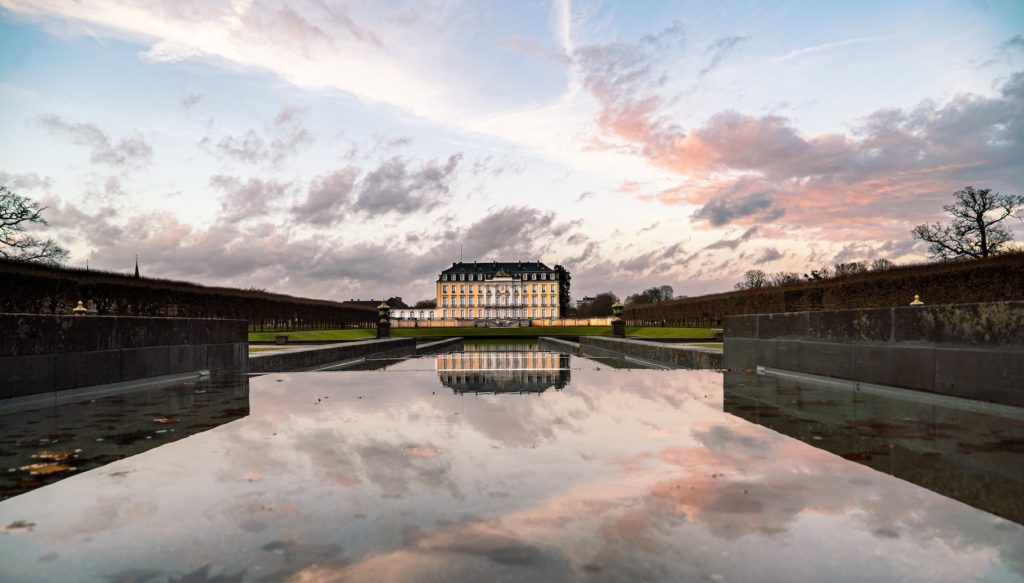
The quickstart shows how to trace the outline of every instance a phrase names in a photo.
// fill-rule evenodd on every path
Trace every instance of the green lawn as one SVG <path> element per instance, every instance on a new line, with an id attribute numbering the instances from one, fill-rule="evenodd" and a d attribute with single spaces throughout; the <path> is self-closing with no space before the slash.
<path id="1" fill-rule="evenodd" d="M 711 338 L 721 329 L 699 328 L 683 328 L 661 327 L 627 327 L 626 332 L 627 336 L 632 336 L 644 338 Z"/>
<path id="2" fill-rule="evenodd" d="M 376 334 L 375 330 L 365 329 L 344 329 L 339 330 L 296 331 L 288 332 L 250 332 L 248 336 L 250 341 L 274 341 L 276 335 L 281 334 L 288 335 L 290 340 L 310 340 L 339 341 L 358 340 L 370 338 L 374 338 Z"/>
<path id="3" fill-rule="evenodd" d="M 395 337 L 507 336 L 511 337 L 524 336 L 572 336 L 595 335 L 609 336 L 612 330 L 609 326 L 566 326 L 560 327 L 486 328 L 394 328 L 391 333 Z M 287 334 L 290 340 L 344 341 L 365 339 L 375 337 L 375 331 L 368 329 L 334 330 L 282 332 L 249 332 L 249 341 L 273 341 L 276 334 Z M 627 335 L 646 338 L 704 338 L 713 336 L 716 330 L 703 328 L 628 327 L 626 331 Z"/>

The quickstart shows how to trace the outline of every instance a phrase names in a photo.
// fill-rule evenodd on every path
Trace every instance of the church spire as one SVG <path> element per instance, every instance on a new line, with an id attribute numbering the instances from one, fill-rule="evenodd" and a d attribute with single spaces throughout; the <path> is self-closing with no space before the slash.
<path id="1" fill-rule="evenodd" d="M 135 262 L 135 269 L 134 276 L 135 278 L 139 278 L 140 276 L 139 272 L 138 255 L 136 255 Z"/>

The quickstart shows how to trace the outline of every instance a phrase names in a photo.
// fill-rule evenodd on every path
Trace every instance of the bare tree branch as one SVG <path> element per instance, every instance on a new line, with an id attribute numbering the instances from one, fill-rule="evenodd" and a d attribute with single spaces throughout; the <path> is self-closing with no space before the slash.
<path id="1" fill-rule="evenodd" d="M 0 186 L 0 257 L 19 261 L 57 263 L 67 260 L 68 252 L 50 239 L 43 241 L 26 233 L 26 227 L 33 224 L 46 225 L 46 220 L 41 216 L 45 208 L 25 197 L 13 193 L 4 186 Z"/>
<path id="2" fill-rule="evenodd" d="M 955 203 L 943 206 L 943 210 L 952 216 L 953 222 L 947 225 L 939 223 L 917 225 L 912 231 L 913 236 L 930 244 L 929 251 L 933 257 L 940 259 L 953 259 L 961 257 L 983 258 L 1004 251 L 1013 240 L 1012 231 L 999 223 L 1012 216 L 1019 216 L 1024 205 L 1024 195 L 1018 195 L 994 193 L 989 189 L 974 189 L 971 185 L 954 193 Z"/>

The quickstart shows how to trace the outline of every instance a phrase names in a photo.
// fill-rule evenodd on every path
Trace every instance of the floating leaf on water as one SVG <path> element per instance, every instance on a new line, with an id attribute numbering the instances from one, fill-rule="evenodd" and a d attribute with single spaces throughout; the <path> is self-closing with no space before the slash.
<path id="1" fill-rule="evenodd" d="M 45 450 L 31 456 L 37 459 L 60 462 L 64 461 L 74 456 L 82 451 L 81 449 L 77 449 L 73 450 L 57 451 Z"/>
<path id="2" fill-rule="evenodd" d="M 153 419 L 154 422 L 163 424 L 172 423 L 176 423 L 180 422 L 180 419 L 176 417 L 158 417 Z"/>
<path id="3" fill-rule="evenodd" d="M 46 475 L 73 470 L 74 468 L 67 464 L 53 462 L 55 463 L 39 463 L 27 465 L 20 468 L 23 471 L 27 471 L 32 475 Z"/>

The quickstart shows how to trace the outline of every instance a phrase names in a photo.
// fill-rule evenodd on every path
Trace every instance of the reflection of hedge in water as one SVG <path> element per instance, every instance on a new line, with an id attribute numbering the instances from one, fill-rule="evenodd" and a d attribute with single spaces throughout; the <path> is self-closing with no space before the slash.
<path id="1" fill-rule="evenodd" d="M 781 286 L 746 290 L 626 307 L 624 317 L 629 325 L 665 321 L 676 323 L 707 321 L 720 326 L 722 316 L 811 310 L 872 308 L 908 305 L 916 293 L 928 304 L 951 304 L 1024 299 L 1024 253 L 1009 253 L 985 259 L 913 265 L 819 281 L 798 282 Z"/>
<path id="2" fill-rule="evenodd" d="M 0 260 L 0 312 L 31 313 L 69 313 L 80 299 L 92 310 L 101 315 L 117 315 L 246 319 L 255 328 L 285 326 L 291 329 L 328 329 L 375 322 L 378 313 L 373 308 L 323 300 L 307 299 L 255 290 L 203 286 L 186 282 L 136 277 L 119 273 L 67 268 Z"/>

